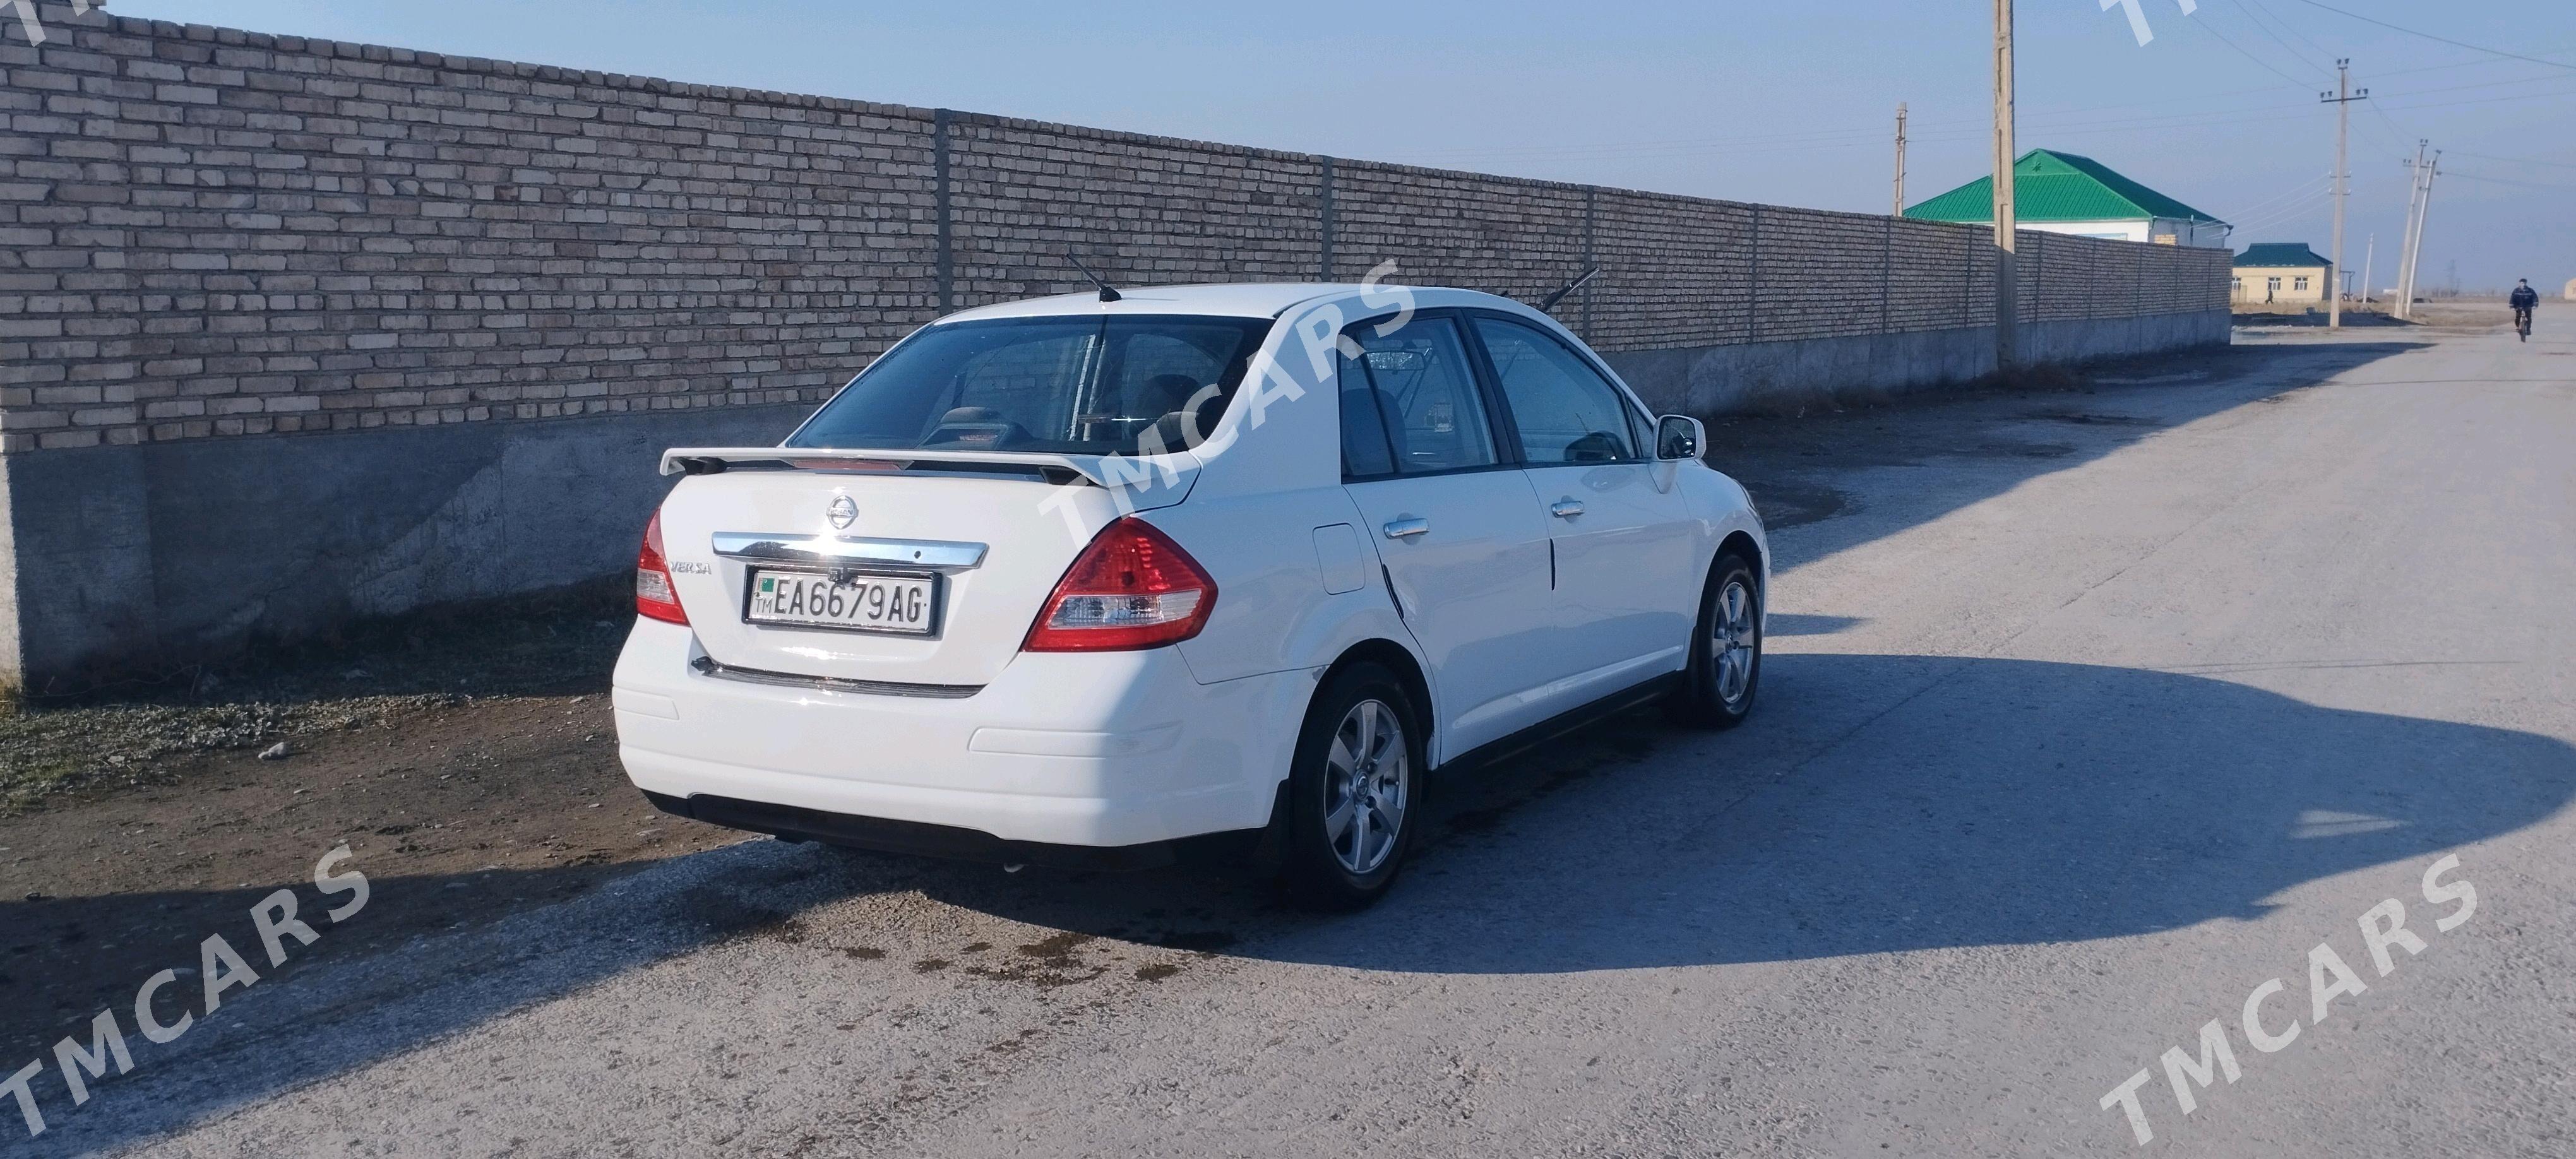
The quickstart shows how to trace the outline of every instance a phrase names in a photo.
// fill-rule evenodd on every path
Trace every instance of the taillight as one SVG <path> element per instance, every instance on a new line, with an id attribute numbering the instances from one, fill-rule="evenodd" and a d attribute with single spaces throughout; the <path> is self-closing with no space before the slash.
<path id="1" fill-rule="evenodd" d="M 1073 563 L 1045 603 L 1023 646 L 1027 652 L 1129 650 L 1172 644 L 1195 636 L 1207 621 L 1217 596 L 1216 584 L 1191 557 L 1163 533 L 1141 520 L 1129 516 L 1107 526 Z"/>
<path id="2" fill-rule="evenodd" d="M 636 609 L 641 616 L 672 623 L 687 624 L 688 620 L 676 594 L 676 589 L 665 555 L 658 508 L 648 522 L 639 554 L 635 582 Z"/>

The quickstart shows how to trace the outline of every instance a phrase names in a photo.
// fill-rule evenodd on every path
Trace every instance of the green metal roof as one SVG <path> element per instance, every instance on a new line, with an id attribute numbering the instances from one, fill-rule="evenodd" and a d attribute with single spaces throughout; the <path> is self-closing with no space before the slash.
<path id="1" fill-rule="evenodd" d="M 2216 218 L 2144 186 L 2087 157 L 2036 148 L 2020 157 L 2014 165 L 2016 219 L 2021 222 L 2081 221 L 2163 218 L 2218 222 Z M 1983 177 L 1907 208 L 1907 218 L 1959 222 L 1992 222 L 1992 177 Z"/>
<path id="2" fill-rule="evenodd" d="M 2296 242 L 2277 243 L 2253 243 L 2245 252 L 2234 259 L 2233 264 L 2237 268 L 2284 267 L 2321 267 L 2333 264 L 2324 257 L 2315 253 L 2307 244 Z"/>

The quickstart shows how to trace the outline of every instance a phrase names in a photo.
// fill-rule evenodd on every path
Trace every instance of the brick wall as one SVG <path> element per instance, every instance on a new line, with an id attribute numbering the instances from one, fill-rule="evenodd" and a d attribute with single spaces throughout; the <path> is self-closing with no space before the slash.
<path id="1" fill-rule="evenodd" d="M 1389 259 L 1403 278 L 1533 297 L 1597 261 L 1604 274 L 1558 312 L 1607 352 L 1895 333 L 1990 324 L 1991 256 L 1975 228 L 1448 172 L 808 96 L 761 92 L 147 21 L 47 5 L 47 43 L 0 42 L 0 445 L 5 451 L 815 401 L 902 333 L 949 308 L 1079 288 L 1067 251 L 1127 283 L 1352 278 Z M 2227 254 L 2026 233 L 2022 315 L 2034 321 L 2224 309 Z"/>
<path id="2" fill-rule="evenodd" d="M 1399 279 L 1536 298 L 1597 262 L 1602 275 L 1557 310 L 1659 408 L 1714 414 L 1813 394 L 1918 389 L 1991 371 L 1989 238 L 1971 227 L 1441 171 L 827 98 L 725 88 L 120 18 L 45 0 L 41 46 L 0 15 L 0 533 L 0 676 L 58 689 L 125 667 L 164 668 L 262 636 L 291 638 L 355 618 L 539 589 L 631 567 L 638 527 L 668 484 L 652 470 L 661 447 L 770 442 L 889 343 L 946 310 L 1085 287 L 1069 253 L 1125 284 L 1357 278 L 1391 260 Z M 2023 234 L 2025 351 L 2070 360 L 2225 340 L 2228 253 Z"/>

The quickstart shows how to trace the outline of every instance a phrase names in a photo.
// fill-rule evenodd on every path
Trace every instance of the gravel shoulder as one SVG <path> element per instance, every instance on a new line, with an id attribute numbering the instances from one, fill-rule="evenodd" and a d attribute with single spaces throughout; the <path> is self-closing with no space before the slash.
<path id="1" fill-rule="evenodd" d="M 326 960 L 499 919 L 520 909 L 574 895 L 650 861 L 731 843 L 741 835 L 665 818 L 630 788 L 617 762 L 606 674 L 626 625 L 588 595 L 547 601 L 531 613 L 507 616 L 436 615 L 372 625 L 343 640 L 265 654 L 161 684 L 24 710 L 0 721 L 0 759 L 11 806 L 0 818 L 0 994 L 0 1058 L 44 1057 L 52 1041 L 123 998 L 153 969 L 196 960 L 198 940 L 218 931 L 239 942 L 249 906 L 272 891 L 307 881 L 319 856 L 345 843 L 361 872 L 423 886 L 378 891 L 364 922 L 330 941 Z M 286 755 L 264 760 L 259 753 L 283 741 Z"/>

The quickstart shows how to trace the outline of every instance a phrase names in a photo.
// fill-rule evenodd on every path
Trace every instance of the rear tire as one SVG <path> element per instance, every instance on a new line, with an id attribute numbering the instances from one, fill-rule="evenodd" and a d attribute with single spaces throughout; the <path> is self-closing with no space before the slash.
<path id="1" fill-rule="evenodd" d="M 1740 724 L 1751 712 L 1758 689 L 1762 644 L 1762 596 L 1759 577 L 1750 562 L 1732 551 L 1717 557 L 1704 588 L 1688 658 L 1679 686 L 1667 700 L 1667 715 L 1677 723 L 1699 728 L 1728 729 Z"/>
<path id="2" fill-rule="evenodd" d="M 1335 672 L 1317 692 L 1298 740 L 1285 799 L 1278 883 L 1287 900 L 1308 908 L 1353 911 L 1374 903 L 1393 886 L 1421 825 L 1426 749 L 1418 710 L 1396 675 L 1380 664 L 1361 662 Z"/>

